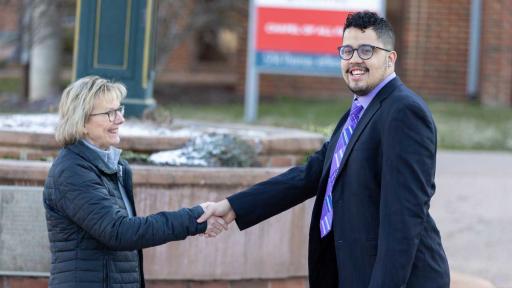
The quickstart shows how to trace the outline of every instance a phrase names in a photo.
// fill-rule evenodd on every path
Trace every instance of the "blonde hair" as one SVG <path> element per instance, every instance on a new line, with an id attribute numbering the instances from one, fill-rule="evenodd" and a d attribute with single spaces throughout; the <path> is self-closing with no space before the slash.
<path id="1" fill-rule="evenodd" d="M 72 83 L 63 91 L 59 106 L 59 121 L 56 128 L 55 137 L 58 143 L 63 146 L 73 144 L 84 137 L 84 128 L 87 120 L 92 112 L 96 99 L 100 99 L 121 101 L 127 95 L 127 90 L 123 84 L 115 82 L 96 76 L 87 76 Z"/>

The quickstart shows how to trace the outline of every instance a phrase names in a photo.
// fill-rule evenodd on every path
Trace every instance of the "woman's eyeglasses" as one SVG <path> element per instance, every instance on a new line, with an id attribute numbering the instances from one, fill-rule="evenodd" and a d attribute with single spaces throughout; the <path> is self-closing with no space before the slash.
<path id="1" fill-rule="evenodd" d="M 105 112 L 99 113 L 91 114 L 88 116 L 106 115 L 107 115 L 108 119 L 110 122 L 114 122 L 117 118 L 118 112 L 121 116 L 125 116 L 124 115 L 125 108 L 124 105 L 120 105 L 119 108 Z"/>

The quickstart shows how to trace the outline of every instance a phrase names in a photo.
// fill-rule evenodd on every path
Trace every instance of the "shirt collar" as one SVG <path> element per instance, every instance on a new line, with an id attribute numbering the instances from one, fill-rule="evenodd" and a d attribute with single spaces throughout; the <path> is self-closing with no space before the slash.
<path id="1" fill-rule="evenodd" d="M 354 99 L 358 99 L 359 103 L 363 106 L 364 109 L 366 109 L 373 99 L 382 88 L 389 82 L 396 77 L 396 73 L 394 72 L 389 75 L 372 90 L 369 94 L 365 95 L 355 95 L 354 93 Z"/>

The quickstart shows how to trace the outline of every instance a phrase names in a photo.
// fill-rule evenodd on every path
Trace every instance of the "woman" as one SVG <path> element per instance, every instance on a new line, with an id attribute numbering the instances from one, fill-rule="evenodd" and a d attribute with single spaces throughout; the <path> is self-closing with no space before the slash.
<path id="1" fill-rule="evenodd" d="M 196 219 L 201 216 L 208 203 L 204 203 L 189 209 L 183 209 L 173 212 L 162 212 L 145 217 L 136 217 L 132 189 L 132 173 L 126 161 L 119 158 L 122 151 L 114 147 L 120 142 L 119 127 L 126 121 L 123 117 L 124 107 L 119 104 L 127 92 L 124 86 L 96 76 L 91 76 L 80 79 L 68 86 L 63 93 L 59 108 L 60 119 L 56 132 L 56 139 L 63 147 L 51 167 L 44 189 L 44 202 L 52 259 L 49 287 L 144 287 L 144 278 L 142 268 L 142 248 L 159 245 L 171 241 L 184 239 L 188 236 L 204 233 L 208 236 L 214 236 L 227 228 L 225 222 L 219 217 L 205 223 L 197 223 Z"/>

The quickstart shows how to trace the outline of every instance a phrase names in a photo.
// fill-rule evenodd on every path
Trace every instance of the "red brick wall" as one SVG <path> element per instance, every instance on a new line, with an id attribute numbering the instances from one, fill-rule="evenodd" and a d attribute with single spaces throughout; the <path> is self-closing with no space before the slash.
<path id="1" fill-rule="evenodd" d="M 0 288 L 28 288 L 26 287 L 35 288 L 48 288 L 48 277 L 39 277 L 17 276 L 0 276 Z"/>
<path id="2" fill-rule="evenodd" d="M 242 97 L 245 95 L 245 81 L 247 54 L 246 46 L 247 40 L 247 33 L 239 32 L 239 48 L 237 52 L 236 58 L 237 58 L 236 72 L 239 76 L 236 85 L 236 93 Z M 241 26 L 241 31 L 247 31 L 247 20 Z"/>
<path id="3" fill-rule="evenodd" d="M 260 78 L 260 96 L 264 98 L 269 97 L 275 97 L 284 96 L 302 98 L 322 98 L 326 99 L 344 96 L 348 97 L 351 93 L 346 87 L 345 83 L 341 76 L 337 78 L 333 77 L 294 76 L 276 75 L 263 74 Z"/>
<path id="4" fill-rule="evenodd" d="M 0 2 L 0 27 L 0 31 L 16 31 L 17 29 L 18 23 L 18 5 L 20 5 L 21 1 L 18 3 L 12 1 L 8 1 L 7 0 L 8 4 L 1 4 L 3 2 Z"/>
<path id="5" fill-rule="evenodd" d="M 195 61 L 194 57 L 196 53 L 192 46 L 193 39 L 188 39 L 180 45 L 173 49 L 170 55 L 169 59 L 167 59 L 167 65 L 166 70 L 175 73 L 186 73 L 191 72 Z"/>
<path id="6" fill-rule="evenodd" d="M 471 0 L 455 0 L 451 1 L 437 0 L 394 0 L 387 3 L 387 17 L 392 24 L 397 35 L 397 48 L 398 54 L 397 73 L 409 87 L 425 98 L 448 100 L 466 100 L 466 93 Z M 496 0 L 494 1 L 482 1 L 482 26 L 479 95 L 482 103 L 489 105 L 512 105 L 512 39 L 510 35 L 512 27 L 512 0 Z M 260 93 L 262 98 L 282 96 L 322 98 L 337 97 L 350 94 L 341 78 L 322 78 L 302 76 L 264 75 L 260 78 Z M 241 98 L 245 91 L 246 33 L 240 33 L 240 48 L 236 58 L 236 68 L 229 71 L 237 74 L 236 92 Z M 175 68 L 182 67 L 186 70 L 184 59 L 190 59 L 190 56 L 182 56 L 192 52 L 191 48 L 176 54 L 181 60 L 180 65 L 174 64 Z M 246 23 L 239 30 L 245 31 Z"/>
<path id="7" fill-rule="evenodd" d="M 398 54 L 397 73 L 407 85 L 425 98 L 452 100 L 466 100 L 466 88 L 471 0 L 390 0 L 387 4 L 387 16 L 394 27 L 398 38 L 397 47 Z M 482 2 L 482 25 L 480 75 L 480 97 L 483 104 L 498 105 L 512 105 L 512 39 L 510 35 L 512 27 L 512 0 L 494 0 Z M 175 50 L 168 62 L 168 68 L 163 72 L 184 73 L 196 78 L 198 72 L 218 75 L 223 73 L 237 75 L 234 87 L 239 97 L 243 97 L 245 90 L 245 67 L 246 23 L 242 20 L 239 27 L 240 35 L 238 52 L 232 63 L 221 67 L 214 65 L 202 65 L 197 62 L 193 36 Z M 260 82 L 260 93 L 262 98 L 279 96 L 332 98 L 350 94 L 341 78 L 325 78 L 301 76 L 262 75 Z M 0 29 L 7 30 L 16 29 L 17 13 L 15 5 L 9 4 L 0 9 Z"/>
<path id="8" fill-rule="evenodd" d="M 496 0 L 494 1 L 482 1 L 482 36 L 481 53 L 480 94 L 481 100 L 484 104 L 493 105 L 505 105 L 510 106 L 512 103 L 512 41 L 511 33 L 512 25 L 512 17 L 510 13 L 512 10 L 512 1 L 506 0 Z"/>
<path id="9" fill-rule="evenodd" d="M 470 0 L 455 0 L 451 1 L 437 0 L 412 0 L 404 1 L 403 12 L 402 35 L 398 35 L 401 49 L 398 53 L 398 60 L 402 74 L 400 76 L 409 87 L 424 97 L 451 100 L 464 100 L 466 96 L 466 83 L 469 35 Z"/>

